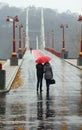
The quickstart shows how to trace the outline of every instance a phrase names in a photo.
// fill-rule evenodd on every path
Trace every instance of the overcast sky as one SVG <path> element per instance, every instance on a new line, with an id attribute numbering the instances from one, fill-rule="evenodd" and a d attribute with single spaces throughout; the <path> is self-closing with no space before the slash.
<path id="1" fill-rule="evenodd" d="M 7 3 L 11 6 L 24 7 L 26 8 L 27 7 L 30 5 L 35 5 L 37 7 L 42 7 L 56 9 L 59 11 L 57 12 L 61 12 L 59 13 L 69 10 L 73 13 L 78 13 L 82 15 L 82 0 L 0 0 L 1 4 L 2 2 Z"/>

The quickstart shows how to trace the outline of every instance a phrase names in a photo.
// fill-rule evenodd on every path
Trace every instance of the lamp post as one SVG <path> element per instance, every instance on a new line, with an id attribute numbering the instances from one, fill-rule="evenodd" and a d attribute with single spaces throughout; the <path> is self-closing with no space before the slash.
<path id="1" fill-rule="evenodd" d="M 19 51 L 21 51 L 22 50 L 21 45 L 21 30 L 23 27 L 22 23 L 20 26 L 19 24 Z"/>
<path id="2" fill-rule="evenodd" d="M 82 57 L 82 23 L 81 24 L 81 38 L 80 51 L 79 56 Z M 79 22 L 82 22 L 82 18 L 81 14 L 78 19 Z"/>
<path id="3" fill-rule="evenodd" d="M 52 47 L 54 50 L 54 30 L 52 30 Z"/>
<path id="4" fill-rule="evenodd" d="M 6 21 L 8 22 L 13 21 L 13 48 L 12 57 L 17 57 L 16 50 L 16 45 L 15 32 L 15 22 L 16 22 L 20 21 L 18 20 L 18 16 L 13 17 L 13 18 L 9 16 L 8 15 Z"/>
<path id="5" fill-rule="evenodd" d="M 26 50 L 26 46 L 25 48 L 26 44 L 26 33 L 23 29 L 23 56 Z"/>
<path id="6" fill-rule="evenodd" d="M 67 23 L 66 25 L 62 24 L 61 23 L 60 28 L 62 28 L 62 47 L 61 54 L 61 58 L 67 58 L 67 53 L 68 53 L 65 48 L 65 42 L 64 33 L 65 27 L 68 28 L 68 27 Z"/>
<path id="7" fill-rule="evenodd" d="M 80 46 L 80 50 L 79 57 L 77 61 L 78 66 L 79 65 L 82 65 L 82 15 L 79 15 L 78 20 L 80 23 L 81 21 L 81 35 Z"/>
<path id="8" fill-rule="evenodd" d="M 65 27 L 68 28 L 68 25 L 61 24 L 60 27 L 61 29 L 62 27 L 62 51 L 65 51 L 65 44 L 64 33 L 64 29 Z"/>
<path id="9" fill-rule="evenodd" d="M 18 52 L 18 56 L 21 60 L 22 56 L 22 52 L 21 41 L 21 30 L 23 27 L 23 25 L 21 23 L 19 26 L 19 45 Z"/>
<path id="10" fill-rule="evenodd" d="M 49 49 L 50 45 L 50 35 L 48 31 L 47 33 L 47 46 Z"/>
<path id="11" fill-rule="evenodd" d="M 25 49 L 26 43 L 26 33 L 23 29 L 23 43 Z"/>
<path id="12" fill-rule="evenodd" d="M 11 65 L 18 65 L 17 57 L 16 48 L 16 44 L 15 31 L 15 26 L 16 28 L 15 23 L 19 21 L 18 16 L 13 17 L 7 16 L 6 22 L 7 21 L 8 22 L 12 21 L 13 23 L 13 48 L 11 60 Z"/>

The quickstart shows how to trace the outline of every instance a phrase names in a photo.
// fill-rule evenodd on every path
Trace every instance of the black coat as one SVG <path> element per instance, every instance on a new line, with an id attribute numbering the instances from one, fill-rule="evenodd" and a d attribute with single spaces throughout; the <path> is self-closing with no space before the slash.
<path id="1" fill-rule="evenodd" d="M 37 77 L 43 77 L 43 72 L 44 72 L 43 68 L 43 64 L 39 63 L 40 64 L 36 64 L 36 69 Z"/>

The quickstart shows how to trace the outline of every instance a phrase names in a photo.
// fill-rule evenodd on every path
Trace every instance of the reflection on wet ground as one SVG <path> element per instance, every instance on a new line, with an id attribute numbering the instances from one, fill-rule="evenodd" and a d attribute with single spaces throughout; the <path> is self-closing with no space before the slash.
<path id="1" fill-rule="evenodd" d="M 45 79 L 43 82 L 43 89 L 42 93 L 36 92 L 36 75 L 34 57 L 33 59 L 32 53 L 27 52 L 26 56 L 24 57 L 24 61 L 21 67 L 22 69 L 21 74 L 23 81 L 24 84 L 16 89 L 12 90 L 8 93 L 3 95 L 0 95 L 0 130 L 82 130 L 82 72 L 78 69 L 74 67 L 60 59 L 59 59 L 51 54 L 46 52 L 47 54 L 51 56 L 52 60 L 51 62 L 53 69 L 54 73 L 54 77 L 56 81 L 56 84 L 50 86 L 50 92 L 46 94 L 46 90 Z"/>
<path id="2" fill-rule="evenodd" d="M 37 119 L 39 120 L 39 124 L 37 128 L 37 130 L 42 129 L 46 129 L 44 130 L 49 129 L 54 129 L 54 125 L 53 121 L 55 120 L 55 111 L 53 106 L 53 102 L 51 98 L 50 99 L 49 94 L 46 95 L 46 99 L 44 100 L 43 101 L 42 93 L 38 94 L 37 95 L 37 100 L 38 98 L 37 103 Z"/>

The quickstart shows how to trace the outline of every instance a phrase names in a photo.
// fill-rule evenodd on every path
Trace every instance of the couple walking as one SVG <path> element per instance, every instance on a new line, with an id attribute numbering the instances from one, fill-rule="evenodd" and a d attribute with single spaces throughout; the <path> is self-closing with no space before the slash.
<path id="1" fill-rule="evenodd" d="M 42 89 L 42 88 L 43 74 L 46 81 L 46 89 L 48 94 L 49 90 L 50 81 L 53 77 L 52 67 L 51 66 L 49 62 L 45 62 L 47 63 L 44 63 L 44 65 L 41 63 L 36 64 L 36 68 L 37 80 L 37 92 L 39 88 L 41 93 Z"/>

